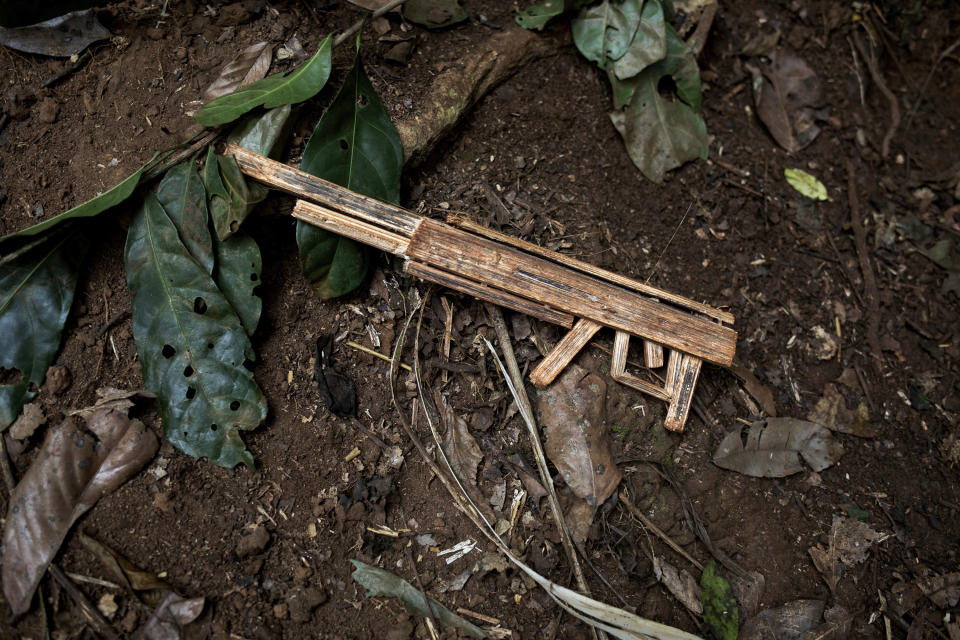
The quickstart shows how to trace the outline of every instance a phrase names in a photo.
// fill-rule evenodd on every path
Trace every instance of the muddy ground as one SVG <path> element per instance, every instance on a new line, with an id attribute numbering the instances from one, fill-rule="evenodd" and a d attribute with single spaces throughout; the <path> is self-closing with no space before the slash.
<path id="1" fill-rule="evenodd" d="M 880 29 L 878 72 L 899 106 L 900 123 L 883 158 L 883 140 L 891 125 L 890 104 L 852 43 L 860 29 L 850 3 L 799 1 L 723 3 L 700 59 L 711 154 L 652 184 L 635 169 L 609 119 L 610 90 L 603 73 L 568 45 L 525 66 L 480 101 L 420 165 L 404 171 L 403 206 L 437 218 L 456 210 L 525 238 L 734 313 L 739 334 L 737 366 L 755 375 L 778 416 L 808 417 L 823 397 L 838 397 L 846 416 L 865 404 L 868 437 L 837 433 L 846 453 L 834 467 L 778 479 L 752 478 L 718 468 L 710 461 L 722 436 L 765 411 L 732 371 L 706 365 L 697 392 L 699 408 L 680 435 L 662 430 L 663 405 L 608 380 L 608 421 L 627 492 L 646 515 L 701 564 L 711 555 L 689 529 L 677 494 L 647 463 L 675 476 L 718 549 L 765 581 L 756 603 L 742 602 L 742 617 L 801 598 L 822 600 L 849 624 L 837 637 L 956 638 L 957 594 L 929 599 L 920 590 L 932 578 L 958 571 L 960 396 L 958 294 L 941 289 L 948 274 L 921 253 L 943 239 L 958 240 L 960 61 L 949 49 L 960 29 L 960 10 L 950 2 L 882 3 L 858 15 Z M 367 286 L 339 301 L 318 302 L 298 271 L 290 197 L 275 195 L 249 224 L 263 252 L 263 318 L 255 335 L 256 379 L 270 401 L 266 425 L 245 436 L 258 470 L 219 468 L 164 446 L 150 467 L 100 502 L 77 526 L 190 595 L 208 598 L 204 614 L 185 631 L 190 638 L 428 638 L 395 600 L 367 599 L 350 576 L 354 557 L 415 581 L 404 543 L 368 532 L 377 523 L 431 534 L 441 550 L 470 537 L 479 549 L 448 567 L 430 548 L 412 543 L 422 584 L 443 603 L 491 616 L 520 638 L 587 638 L 589 631 L 511 569 L 473 576 L 460 591 L 443 591 L 447 582 L 493 548 L 457 509 L 402 433 L 386 382 L 387 363 L 346 346 L 347 338 L 386 354 L 403 325 L 402 295 L 417 286 L 383 256 Z M 91 61 L 49 89 L 38 87 L 66 62 L 2 49 L 0 75 L 8 117 L 0 134 L 0 232 L 14 232 L 84 201 L 122 179 L 153 154 L 188 137 L 197 127 L 187 115 L 222 66 L 246 45 L 263 40 L 277 45 L 296 35 L 307 51 L 358 18 L 351 6 L 330 2 L 209 3 L 171 1 L 169 17 L 160 18 L 160 2 L 125 2 L 99 12 L 115 40 L 93 46 Z M 476 336 L 495 334 L 485 309 L 470 298 L 434 290 L 419 337 L 428 380 L 470 424 L 485 453 L 478 484 L 488 493 L 505 480 L 508 491 L 521 485 L 506 458 L 518 453 L 533 466 L 523 427 Z M 122 253 L 129 210 L 103 220 L 83 273 L 58 362 L 73 375 L 68 389 L 41 388 L 40 401 L 51 425 L 71 408 L 90 405 L 100 387 L 143 384 L 131 329 Z M 609 586 L 587 571 L 597 598 L 705 636 L 709 633 L 653 576 L 650 554 L 699 576 L 697 568 L 636 523 L 614 497 L 597 513 L 586 552 Z M 434 77 L 478 48 L 500 29 L 514 29 L 512 3 L 463 1 L 475 19 L 444 31 L 429 31 L 389 16 L 387 36 L 415 35 L 416 49 L 405 64 L 384 59 L 392 45 L 367 28 L 362 45 L 370 77 L 395 121 L 410 119 Z M 791 155 L 776 144 L 756 116 L 742 47 L 756 35 L 777 29 L 785 45 L 808 61 L 824 83 L 828 114 L 817 140 Z M 359 421 L 385 441 L 405 448 L 406 461 L 389 485 L 360 486 L 386 470 L 380 450 L 355 424 L 326 411 L 312 378 L 315 339 L 330 332 L 340 336 L 335 356 L 358 386 Z M 826 546 L 834 517 L 858 517 L 885 536 L 830 589 L 811 561 L 810 547 Z M 545 502 L 527 505 L 516 538 L 532 565 L 562 585 L 573 581 Z M 38 607 L 18 622 L 0 614 L 3 637 L 42 638 L 45 623 L 57 637 L 91 637 L 75 604 L 56 588 L 46 584 L 47 622 Z M 333 96 L 351 55 L 346 45 L 335 52 L 332 82 L 299 112 L 287 160 L 295 165 L 316 119 Z M 535 343 L 559 340 L 557 328 L 508 315 L 521 367 L 531 368 L 541 357 Z M 823 180 L 833 199 L 812 206 L 783 181 L 784 166 L 803 168 Z M 70 573 L 108 579 L 103 567 L 71 536 L 56 563 Z M 148 614 L 128 593 L 113 591 L 119 606 L 111 621 L 122 635 L 131 634 Z M 441 294 L 454 306 L 452 361 L 466 366 L 443 374 L 436 364 L 445 321 Z M 578 362 L 606 377 L 612 336 L 601 334 Z M 854 176 L 867 255 L 857 255 L 848 196 L 848 160 Z M 43 437 L 8 443 L 16 476 L 24 474 Z M 879 299 L 870 300 L 859 258 L 874 271 Z M 93 602 L 112 590 L 81 582 Z M 568 27 L 560 23 L 545 34 L 562 40 Z M 157 416 L 147 409 L 142 418 L 161 434 Z M 878 354 L 867 337 L 871 322 L 877 327 Z"/>

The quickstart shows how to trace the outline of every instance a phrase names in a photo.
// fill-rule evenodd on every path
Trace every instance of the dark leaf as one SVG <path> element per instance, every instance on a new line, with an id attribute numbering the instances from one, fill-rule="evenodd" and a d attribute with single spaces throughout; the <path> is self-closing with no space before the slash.
<path id="1" fill-rule="evenodd" d="M 207 103 L 194 114 L 194 118 L 202 125 L 210 127 L 232 122 L 251 110 L 260 106 L 271 108 L 287 104 L 294 104 L 309 99 L 321 90 L 329 77 L 331 65 L 331 40 L 329 35 L 320 45 L 316 54 L 302 64 L 287 73 L 270 76 L 231 93 L 215 99 Z"/>
<path id="2" fill-rule="evenodd" d="M 917 585 L 922 592 L 937 606 L 943 609 L 954 607 L 960 602 L 960 572 L 954 572 L 949 574 L 932 576 L 919 581 Z"/>
<path id="3" fill-rule="evenodd" d="M 12 258 L 0 260 L 0 346 L 0 372 L 5 370 L 12 379 L 0 387 L 0 433 L 14 422 L 23 404 L 36 396 L 30 385 L 40 386 L 59 348 L 62 331 L 72 303 L 80 265 L 88 247 L 86 238 L 73 226 L 55 230 Z"/>
<path id="4" fill-rule="evenodd" d="M 14 615 L 20 615 L 28 609 L 36 587 L 74 522 L 103 496 L 112 492 L 152 458 L 158 446 L 156 438 L 140 421 L 128 418 L 125 413 L 102 408 L 89 417 L 86 430 L 79 428 L 72 417 L 50 432 L 37 458 L 12 493 L 4 531 L 3 584 L 5 597 Z"/>
<path id="5" fill-rule="evenodd" d="M 666 25 L 663 7 L 658 0 L 646 0 L 641 11 L 639 26 L 629 45 L 622 56 L 611 63 L 609 68 L 617 78 L 623 80 L 633 77 L 649 66 L 663 59 L 666 54 Z"/>
<path id="6" fill-rule="evenodd" d="M 542 30 L 547 23 L 564 13 L 575 10 L 590 3 L 593 0 L 546 0 L 546 1 L 528 6 L 517 14 L 516 21 L 522 28 L 529 29 Z"/>
<path id="7" fill-rule="evenodd" d="M 94 554 L 111 573 L 113 578 L 150 606 L 158 606 L 165 596 L 172 588 L 168 583 L 150 572 L 140 569 L 124 556 L 108 546 L 81 532 L 79 536 L 81 542 L 90 552 Z"/>
<path id="8" fill-rule="evenodd" d="M 156 194 L 162 207 L 179 231 L 180 238 L 198 264 L 202 266 L 207 273 L 212 273 L 214 265 L 213 245 L 209 227 L 209 215 L 207 210 L 205 189 L 192 162 L 185 162 L 169 169 L 161 181 Z"/>
<path id="9" fill-rule="evenodd" d="M 613 2 L 605 0 L 599 4 L 589 7 L 581 11 L 577 17 L 570 22 L 574 42 L 583 56 L 596 63 L 602 68 L 607 68 L 609 62 L 617 60 L 624 55 L 634 38 L 640 23 L 642 0 L 626 0 L 622 2 Z"/>
<path id="10" fill-rule="evenodd" d="M 367 78 L 358 52 L 353 66 L 333 102 L 320 119 L 305 149 L 300 167 L 304 171 L 372 198 L 391 203 L 399 202 L 400 176 L 403 160 L 401 142 L 385 108 Z M 368 266 L 367 250 L 358 243 L 298 221 L 297 239 L 303 272 L 318 297 L 326 299 L 345 294 L 357 287 L 365 277 Z"/>
<path id="11" fill-rule="evenodd" d="M 287 104 L 267 110 L 261 114 L 252 114 L 246 117 L 230 131 L 227 137 L 227 141 L 261 155 L 277 159 L 282 152 L 286 142 L 292 109 L 291 105 Z"/>
<path id="12" fill-rule="evenodd" d="M 410 21 L 429 28 L 443 28 L 463 21 L 468 18 L 468 14 L 460 5 L 458 0 L 407 0 L 402 6 L 403 17 Z"/>
<path id="13" fill-rule="evenodd" d="M 194 621 L 202 613 L 205 603 L 204 597 L 186 599 L 171 591 L 167 593 L 164 599 L 134 636 L 135 640 L 180 640 L 183 636 L 182 627 Z"/>
<path id="14" fill-rule="evenodd" d="M 334 334 L 320 336 L 317 340 L 315 347 L 315 370 L 314 375 L 322 400 L 327 408 L 335 415 L 343 417 L 356 415 L 356 396 L 352 380 L 335 366 L 333 358 Z"/>
<path id="15" fill-rule="evenodd" d="M 838 390 L 834 384 L 828 383 L 824 385 L 823 395 L 808 416 L 808 420 L 820 424 L 833 431 L 844 433 L 866 438 L 871 438 L 877 436 L 877 429 L 870 420 L 869 409 L 864 401 L 860 400 L 856 409 L 848 409 L 845 398 Z"/>
<path id="16" fill-rule="evenodd" d="M 742 427 L 738 427 L 724 438 L 714 454 L 713 461 L 720 467 L 755 477 L 783 477 L 803 470 L 800 460 L 801 456 L 814 471 L 822 471 L 838 461 L 844 452 L 842 445 L 834 439 L 829 430 L 818 424 L 792 418 L 770 418 L 751 424 L 745 445 L 742 438 Z"/>
<path id="17" fill-rule="evenodd" d="M 252 336 L 257 327 L 262 309 L 262 300 L 255 292 L 260 283 L 262 268 L 262 260 L 259 248 L 255 240 L 243 230 L 224 241 L 215 240 L 215 248 L 217 261 L 214 278 L 219 289 L 235 311 L 248 335 Z"/>
<path id="18" fill-rule="evenodd" d="M 486 632 L 455 614 L 431 597 L 429 610 L 420 590 L 401 578 L 380 568 L 368 565 L 356 560 L 350 562 L 356 567 L 352 574 L 353 579 L 367 590 L 366 597 L 391 597 L 399 599 L 408 613 L 426 618 L 431 617 L 430 609 L 440 624 L 458 629 L 468 636 L 481 639 L 489 636 Z"/>
<path id="19" fill-rule="evenodd" d="M 834 514 L 828 545 L 826 549 L 819 545 L 808 550 L 814 564 L 832 591 L 835 589 L 845 567 L 852 567 L 864 561 L 871 546 L 875 543 L 884 539 L 883 535 L 875 531 L 868 525 L 854 518 L 843 518 Z"/>
<path id="20" fill-rule="evenodd" d="M 10 48 L 23 52 L 58 57 L 69 57 L 80 53 L 92 43 L 110 38 L 110 33 L 98 20 L 92 9 L 63 14 L 35 24 L 13 28 L 0 27 L 0 43 Z M 86 6 L 92 6 L 94 2 L 87 2 Z"/>
<path id="21" fill-rule="evenodd" d="M 146 387 L 157 394 L 166 434 L 173 445 L 192 456 L 205 456 L 218 465 L 232 467 L 241 461 L 252 468 L 253 462 L 240 437 L 240 432 L 256 428 L 266 417 L 267 407 L 265 398 L 244 363 L 254 358 L 253 350 L 239 318 L 210 276 L 193 260 L 178 236 L 176 229 L 154 195 L 148 194 L 130 226 L 125 251 L 127 278 L 133 298 L 133 327 Z"/>
<path id="22" fill-rule="evenodd" d="M 567 367 L 558 379 L 548 388 L 537 393 L 537 409 L 547 438 L 546 453 L 574 494 L 585 499 L 595 508 L 607 500 L 616 489 L 621 479 L 621 473 L 615 463 L 610 447 L 609 431 L 605 419 L 606 385 L 602 378 L 575 365 Z"/>
<path id="23" fill-rule="evenodd" d="M 711 560 L 705 568 L 700 580 L 701 593 L 703 606 L 703 620 L 718 640 L 737 640 L 739 628 L 739 612 L 736 599 L 727 580 L 717 573 L 715 561 Z"/>
<path id="24" fill-rule="evenodd" d="M 224 66 L 216 80 L 203 92 L 204 99 L 208 101 L 231 93 L 254 82 L 261 80 L 267 75 L 272 59 L 272 48 L 266 41 L 251 45 L 243 50 L 239 55 Z"/>
<path id="25" fill-rule="evenodd" d="M 815 123 L 817 107 L 821 106 L 823 95 L 820 79 L 804 60 L 785 50 L 779 49 L 770 54 L 771 64 L 761 69 L 747 66 L 753 75 L 753 92 L 758 116 L 778 144 L 788 151 L 793 152 L 804 148 L 814 140 L 821 130 Z"/>
<path id="26" fill-rule="evenodd" d="M 822 600 L 802 599 L 787 603 L 777 608 L 764 610 L 746 621 L 741 631 L 740 640 L 797 640 L 802 634 L 818 625 L 821 620 L 826 603 Z"/>

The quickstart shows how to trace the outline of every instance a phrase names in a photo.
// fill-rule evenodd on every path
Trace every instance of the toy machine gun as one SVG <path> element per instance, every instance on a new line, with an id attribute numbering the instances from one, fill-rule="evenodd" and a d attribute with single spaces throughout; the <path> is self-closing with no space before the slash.
<path id="1" fill-rule="evenodd" d="M 675 431 L 682 431 L 692 404 L 694 388 L 703 360 L 729 367 L 735 354 L 737 333 L 729 326 L 735 321 L 731 314 L 642 283 L 474 223 L 463 216 L 450 216 L 447 224 L 377 201 L 231 144 L 226 152 L 233 155 L 244 175 L 299 197 L 292 213 L 297 219 L 404 258 L 405 273 L 569 329 L 571 329 L 529 375 L 535 387 L 547 387 L 596 333 L 605 326 L 615 330 L 611 376 L 619 382 L 668 403 L 664 426 Z M 664 366 L 664 349 L 669 350 L 663 387 L 626 372 L 628 347 L 631 335 L 643 340 L 644 365 L 652 370 Z"/>

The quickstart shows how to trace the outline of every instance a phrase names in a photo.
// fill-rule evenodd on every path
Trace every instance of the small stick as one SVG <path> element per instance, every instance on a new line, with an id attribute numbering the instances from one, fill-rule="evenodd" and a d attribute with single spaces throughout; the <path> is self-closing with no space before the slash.
<path id="1" fill-rule="evenodd" d="M 390 358 L 385 355 L 368 348 L 353 341 L 346 341 L 345 344 L 364 353 L 368 354 L 388 362 L 392 362 L 391 358 Z M 412 371 L 412 368 L 408 365 L 404 363 L 398 363 L 398 366 L 408 371 Z"/>
<path id="2" fill-rule="evenodd" d="M 715 1 L 710 4 L 702 11 L 699 22 L 694 32 L 687 41 L 688 47 L 692 48 L 696 57 L 699 57 L 705 46 L 707 38 L 718 10 L 718 2 Z"/>
<path id="3" fill-rule="evenodd" d="M 867 53 L 866 48 L 858 33 L 853 33 L 853 39 L 854 43 L 865 62 L 872 79 L 889 103 L 891 122 L 882 142 L 881 151 L 881 157 L 885 159 L 889 156 L 890 144 L 901 119 L 898 102 L 896 97 L 887 86 L 877 66 L 876 57 Z"/>
<path id="4" fill-rule="evenodd" d="M 69 572 L 65 572 L 65 575 L 75 582 L 87 583 L 99 586 L 118 590 L 122 588 L 121 586 L 115 583 L 105 580 L 80 574 Z"/>
<path id="5" fill-rule="evenodd" d="M 0 433 L 0 471 L 2 471 L 3 480 L 7 488 L 8 496 L 11 496 L 13 491 L 17 484 L 13 474 L 5 443 L 5 434 Z"/>
<path id="6" fill-rule="evenodd" d="M 429 597 L 426 593 L 421 580 L 411 548 L 409 541 L 405 549 L 405 551 L 415 577 L 416 583 L 425 602 L 429 615 L 429 617 L 433 624 L 430 630 L 432 638 L 438 638 L 436 630 L 440 628 L 439 624 L 437 621 L 431 601 Z"/>
<path id="7" fill-rule="evenodd" d="M 845 163 L 848 175 L 848 196 L 851 220 L 858 257 L 864 281 L 865 297 L 869 314 L 867 320 L 867 338 L 872 352 L 875 371 L 880 374 L 882 364 L 882 352 L 878 334 L 879 328 L 878 290 L 874 273 L 869 258 L 864 228 L 860 216 L 856 186 L 856 177 L 852 162 L 848 158 Z"/>
<path id="8" fill-rule="evenodd" d="M 333 47 L 338 46 L 360 30 L 368 19 L 374 19 L 379 17 L 401 5 L 406 0 L 393 0 L 372 13 L 369 17 L 365 17 L 355 23 L 341 34 L 336 37 L 333 42 Z"/>
<path id="9" fill-rule="evenodd" d="M 43 81 L 40 86 L 42 88 L 47 88 L 57 83 L 77 70 L 92 58 L 89 48 L 73 62 L 65 66 L 59 71 L 53 74 Z"/>
<path id="10" fill-rule="evenodd" d="M 638 519 L 656 535 L 675 551 L 700 570 L 703 571 L 703 565 L 691 556 L 667 535 L 648 518 L 634 506 L 622 491 L 619 496 L 621 501 L 631 515 Z"/>
<path id="11" fill-rule="evenodd" d="M 445 323 L 444 332 L 442 340 L 442 347 L 443 363 L 449 362 L 450 356 L 451 337 L 451 332 L 453 317 L 453 308 L 445 296 L 441 296 L 440 299 L 445 315 Z M 443 383 L 448 382 L 448 372 L 445 368 L 440 375 Z"/>
<path id="12" fill-rule="evenodd" d="M 456 612 L 466 616 L 472 617 L 492 625 L 498 625 L 501 621 L 498 619 L 466 609 L 462 607 L 457 607 Z"/>
<path id="13" fill-rule="evenodd" d="M 47 570 L 60 586 L 67 592 L 80 608 L 90 625 L 96 633 L 108 640 L 121 640 L 121 638 L 106 619 L 102 615 L 89 601 L 86 597 L 64 573 L 61 569 L 52 563 Z"/>

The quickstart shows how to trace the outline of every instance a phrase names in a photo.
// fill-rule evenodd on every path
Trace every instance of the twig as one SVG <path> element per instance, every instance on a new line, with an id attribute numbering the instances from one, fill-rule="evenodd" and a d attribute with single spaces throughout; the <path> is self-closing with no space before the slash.
<path id="1" fill-rule="evenodd" d="M 889 156 L 890 144 L 900 122 L 901 117 L 897 98 L 887 86 L 877 66 L 877 61 L 875 55 L 868 55 L 866 48 L 859 33 L 853 33 L 854 44 L 864 60 L 872 79 L 889 103 L 891 122 L 882 142 L 881 151 L 881 157 L 885 159 Z"/>
<path id="2" fill-rule="evenodd" d="M 2 471 L 3 480 L 7 488 L 7 493 L 9 497 L 12 493 L 16 485 L 16 481 L 13 475 L 8 454 L 6 449 L 5 440 L 5 435 L 0 432 L 0 471 Z"/>
<path id="3" fill-rule="evenodd" d="M 424 589 L 409 542 L 405 548 L 408 560 L 411 564 L 411 568 L 414 574 L 416 583 L 425 602 L 429 617 L 433 624 L 430 630 L 432 638 L 437 639 L 437 631 L 440 627 L 438 622 L 430 599 Z"/>
<path id="4" fill-rule="evenodd" d="M 80 608 L 89 623 L 95 632 L 108 640 L 121 640 L 121 638 L 106 619 L 89 601 L 86 597 L 64 573 L 60 568 L 50 563 L 47 570 L 56 581 L 70 596 Z"/>
<path id="5" fill-rule="evenodd" d="M 76 582 L 81 582 L 118 590 L 123 588 L 121 585 L 105 580 L 80 574 L 68 572 L 65 572 L 66 576 Z"/>
<path id="6" fill-rule="evenodd" d="M 92 57 L 89 48 L 73 62 L 67 65 L 59 71 L 46 78 L 40 85 L 41 88 L 47 88 L 55 84 L 70 75 L 84 65 Z"/>
<path id="7" fill-rule="evenodd" d="M 401 5 L 406 0 L 393 0 L 368 16 L 359 20 L 346 30 L 335 38 L 333 42 L 333 47 L 340 45 L 360 30 L 368 19 L 374 19 L 383 15 Z"/>
<path id="8" fill-rule="evenodd" d="M 484 615 L 462 607 L 457 607 L 456 612 L 482 621 L 492 625 L 497 625 L 501 622 L 499 619 Z"/>
<path id="9" fill-rule="evenodd" d="M 687 41 L 687 45 L 693 49 L 696 57 L 699 57 L 705 46 L 708 35 L 718 10 L 718 2 L 714 1 L 702 11 L 699 22 L 694 32 Z"/>
<path id="10" fill-rule="evenodd" d="M 206 129 L 176 147 L 158 161 L 150 168 L 144 172 L 142 180 L 145 182 L 153 179 L 165 172 L 171 167 L 194 156 L 209 144 L 213 143 L 221 134 L 223 127 L 217 127 Z"/>
<path id="11" fill-rule="evenodd" d="M 864 297 L 866 301 L 867 323 L 867 337 L 873 357 L 875 371 L 880 375 L 882 362 L 882 352 L 879 337 L 879 315 L 878 302 L 879 296 L 875 276 L 869 260 L 864 228 L 860 216 L 856 186 L 856 177 L 852 162 L 848 158 L 845 163 L 848 175 L 848 196 L 851 220 L 858 257 L 864 281 Z"/>
<path id="12" fill-rule="evenodd" d="M 346 341 L 345 344 L 364 353 L 378 358 L 388 362 L 392 361 L 390 357 L 373 350 L 353 341 Z M 398 363 L 398 366 L 408 371 L 412 371 L 412 368 L 408 365 L 404 363 Z"/>
<path id="13" fill-rule="evenodd" d="M 672 549 L 683 557 L 701 571 L 703 571 L 703 565 L 691 556 L 667 535 L 655 524 L 634 506 L 626 495 L 624 491 L 620 491 L 619 497 L 621 502 L 632 516 L 639 520 Z"/>

